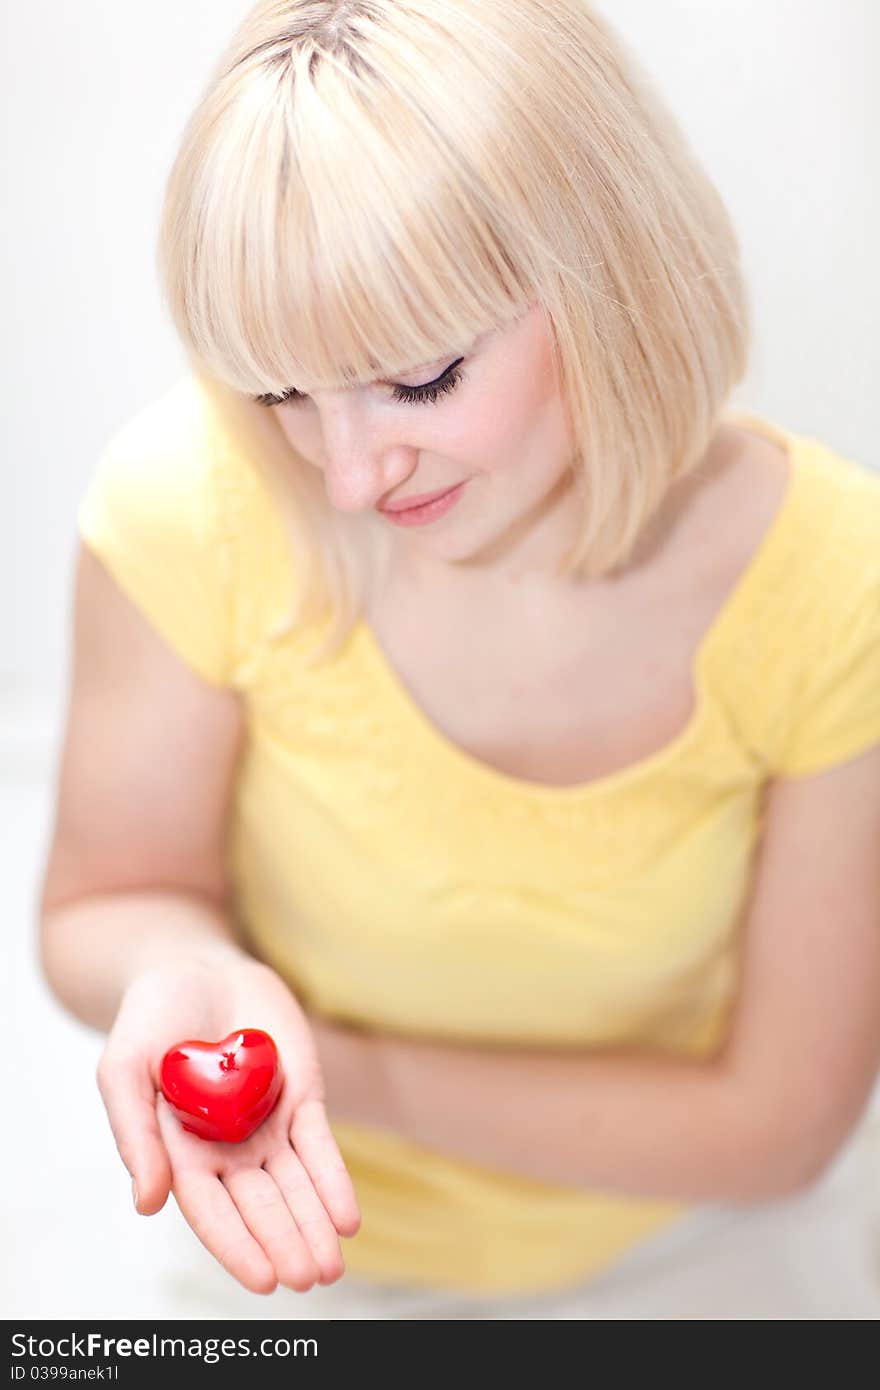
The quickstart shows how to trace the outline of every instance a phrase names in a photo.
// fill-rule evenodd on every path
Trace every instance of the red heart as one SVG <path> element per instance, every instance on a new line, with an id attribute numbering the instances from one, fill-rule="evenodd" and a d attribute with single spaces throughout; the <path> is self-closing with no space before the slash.
<path id="1" fill-rule="evenodd" d="M 160 1068 L 160 1084 L 163 1095 L 186 1130 L 206 1140 L 240 1142 L 246 1139 L 272 1111 L 279 1097 L 283 1079 L 275 1043 L 267 1033 L 257 1029 L 243 1029 L 231 1033 L 220 1042 L 184 1041 L 170 1048 L 164 1055 Z"/>

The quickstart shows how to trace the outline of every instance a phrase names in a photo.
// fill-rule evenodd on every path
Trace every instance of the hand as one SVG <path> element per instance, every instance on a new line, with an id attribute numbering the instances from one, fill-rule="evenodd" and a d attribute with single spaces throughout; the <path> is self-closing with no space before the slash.
<path id="1" fill-rule="evenodd" d="M 135 1207 L 144 1215 L 160 1211 L 172 1190 L 184 1217 L 205 1246 L 236 1279 L 253 1292 L 271 1293 L 279 1282 L 303 1293 L 318 1282 L 331 1284 L 345 1273 L 339 1235 L 353 1236 L 359 1228 L 361 1217 L 352 1182 L 328 1124 L 322 1073 L 308 1019 L 287 985 L 268 967 L 245 956 L 226 955 L 213 962 L 180 961 L 139 975 L 127 990 L 98 1065 L 98 1084 L 121 1156 L 136 1185 Z M 274 1110 L 248 1139 L 238 1144 L 208 1142 L 185 1131 L 159 1092 L 159 1065 L 168 1046 L 187 1038 L 215 1041 L 237 1027 L 263 1027 L 276 1042 L 284 1075 L 283 1089 Z"/>

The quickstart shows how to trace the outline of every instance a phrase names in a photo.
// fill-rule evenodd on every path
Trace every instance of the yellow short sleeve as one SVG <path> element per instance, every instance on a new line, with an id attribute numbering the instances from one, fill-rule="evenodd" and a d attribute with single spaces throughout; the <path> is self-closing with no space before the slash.
<path id="1" fill-rule="evenodd" d="M 880 473 L 865 468 L 859 481 L 850 488 L 838 515 L 830 519 L 827 540 L 815 558 L 813 606 L 803 617 L 801 680 L 789 714 L 787 740 L 778 771 L 793 776 L 815 773 L 850 759 L 880 742 Z"/>
<path id="2" fill-rule="evenodd" d="M 186 377 L 124 424 L 103 448 L 77 513 L 78 533 L 162 637 L 205 680 L 218 686 L 230 684 L 234 662 L 232 612 L 211 437 L 192 379 Z"/>

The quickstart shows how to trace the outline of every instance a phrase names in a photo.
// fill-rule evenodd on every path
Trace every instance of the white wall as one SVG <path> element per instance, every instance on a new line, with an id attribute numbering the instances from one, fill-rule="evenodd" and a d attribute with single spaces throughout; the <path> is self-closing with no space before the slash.
<path id="1" fill-rule="evenodd" d="M 7 5 L 0 65 L 7 142 L 4 226 L 9 252 L 2 269 L 5 466 L 13 500 L 3 513 L 0 584 L 0 763 L 19 724 L 22 699 L 33 699 L 31 752 L 51 757 L 44 730 L 55 730 L 65 690 L 75 511 L 100 447 L 112 430 L 176 376 L 184 361 L 159 299 L 154 266 L 154 243 L 162 186 L 180 131 L 219 48 L 250 6 L 241 0 L 154 0 L 149 6 L 120 5 L 117 0 L 79 0 L 76 5 Z M 631 42 L 671 101 L 731 208 L 742 240 L 755 308 L 756 342 L 752 369 L 735 402 L 880 464 L 880 400 L 876 330 L 880 300 L 871 245 L 880 245 L 878 198 L 880 103 L 867 66 L 878 51 L 880 8 L 870 0 L 613 0 L 599 5 Z"/>
<path id="2" fill-rule="evenodd" d="M 162 185 L 180 131 L 218 48 L 249 5 L 242 0 L 156 0 L 146 6 L 99 0 L 37 5 L 6 0 L 0 60 L 4 113 L 2 396 L 7 496 L 0 553 L 0 836 L 8 857 L 0 972 L 13 1003 L 12 1032 L 29 1046 L 5 1049 L 3 1095 L 29 1095 L 28 1126 L 17 1116 L 0 1156 L 0 1226 L 15 1257 L 0 1263 L 0 1304 L 8 1317 L 289 1316 L 297 1301 L 280 1290 L 267 1301 L 241 1293 L 197 1243 L 171 1198 L 160 1216 L 137 1221 L 92 1076 L 103 1039 L 61 1009 L 38 970 L 29 927 L 48 805 L 42 774 L 51 766 L 65 687 L 75 511 L 99 449 L 112 430 L 175 377 L 184 361 L 158 302 L 152 253 Z M 753 368 L 736 400 L 798 431 L 824 437 L 842 451 L 880 465 L 880 392 L 875 327 L 880 317 L 871 245 L 878 245 L 878 98 L 867 67 L 878 51 L 879 7 L 870 0 L 604 0 L 602 6 L 654 72 L 728 201 L 743 242 L 755 309 L 757 340 Z M 726 1248 L 715 1276 L 696 1258 L 685 1289 L 657 1279 L 654 1291 L 668 1316 L 671 1303 L 721 1316 L 868 1316 L 868 1263 L 880 1226 L 876 1178 L 880 1128 L 874 1124 L 871 1149 L 847 1150 L 831 1187 L 771 1216 L 761 1244 L 745 1228 L 743 1248 Z M 641 1288 L 633 1302 L 650 1317 L 650 1288 Z M 47 1090 L 46 1074 L 64 1083 Z"/>

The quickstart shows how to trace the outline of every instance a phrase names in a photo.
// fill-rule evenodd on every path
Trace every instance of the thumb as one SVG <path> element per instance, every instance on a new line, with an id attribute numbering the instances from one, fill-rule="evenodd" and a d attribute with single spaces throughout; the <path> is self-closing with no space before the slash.
<path id="1" fill-rule="evenodd" d="M 164 1205 L 170 1192 L 172 1179 L 170 1160 L 159 1131 L 156 1114 L 156 1093 L 146 1059 L 116 1057 L 106 1050 L 98 1066 L 98 1084 L 119 1154 L 132 1179 L 132 1193 L 136 1211 L 145 1215 L 156 1214 Z"/>

